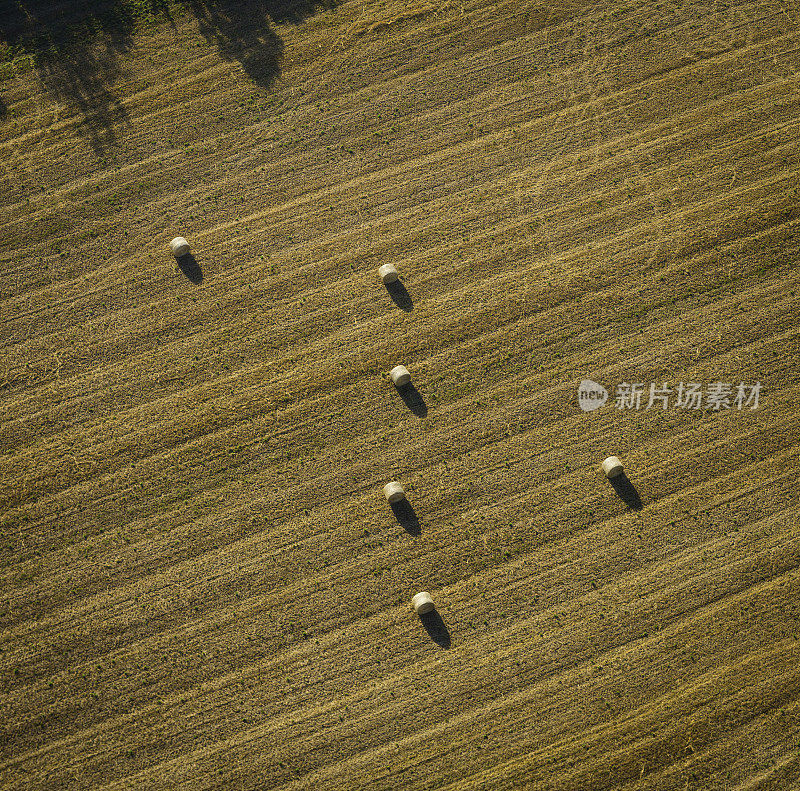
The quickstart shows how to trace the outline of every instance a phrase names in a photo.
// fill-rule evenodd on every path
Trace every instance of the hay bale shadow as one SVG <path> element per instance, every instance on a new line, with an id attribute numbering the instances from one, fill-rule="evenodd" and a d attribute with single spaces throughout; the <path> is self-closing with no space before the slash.
<path id="1" fill-rule="evenodd" d="M 641 498 L 637 490 L 624 472 L 620 473 L 622 474 L 607 479 L 617 494 L 631 510 L 641 510 L 643 506 Z"/>
<path id="2" fill-rule="evenodd" d="M 390 503 L 392 510 L 397 521 L 403 528 L 406 532 L 415 537 L 421 535 L 421 523 L 415 511 L 406 498 L 396 503 Z"/>
<path id="3" fill-rule="evenodd" d="M 176 262 L 178 267 L 183 273 L 189 281 L 195 284 L 200 284 L 203 280 L 203 273 L 199 264 L 195 258 L 190 252 L 184 255 L 176 257 Z"/>
<path id="4" fill-rule="evenodd" d="M 428 408 L 423 398 L 412 382 L 401 386 L 394 385 L 398 393 L 407 407 L 418 417 L 423 418 L 427 416 L 428 412 Z"/>
<path id="5" fill-rule="evenodd" d="M 419 617 L 425 629 L 432 641 L 441 647 L 447 649 L 451 648 L 451 636 L 438 611 L 434 609 L 427 613 L 420 614 Z"/>
<path id="6" fill-rule="evenodd" d="M 386 289 L 395 305 L 408 313 L 413 310 L 413 302 L 408 292 L 403 284 L 400 280 L 386 284 Z"/>

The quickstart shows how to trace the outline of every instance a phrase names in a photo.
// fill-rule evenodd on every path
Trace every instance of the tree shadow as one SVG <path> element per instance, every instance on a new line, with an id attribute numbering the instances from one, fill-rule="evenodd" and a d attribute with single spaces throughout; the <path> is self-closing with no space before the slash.
<path id="1" fill-rule="evenodd" d="M 419 536 L 421 533 L 421 523 L 415 511 L 406 498 L 396 503 L 389 503 L 398 522 L 406 532 L 413 536 Z"/>
<path id="2" fill-rule="evenodd" d="M 197 19 L 200 32 L 208 42 L 216 46 L 223 60 L 237 60 L 254 83 L 266 89 L 270 88 L 279 75 L 283 58 L 283 42 L 274 29 L 273 24 L 290 23 L 297 24 L 315 13 L 319 9 L 335 8 L 336 0 L 187 0 L 188 6 Z"/>
<path id="3" fill-rule="evenodd" d="M 128 115 L 121 101 L 108 87 L 119 73 L 119 53 L 128 47 L 119 36 L 114 36 L 89 48 L 68 45 L 52 46 L 40 53 L 37 62 L 39 78 L 47 91 L 59 101 L 77 110 L 81 116 L 79 129 L 99 157 L 117 141 L 119 130 L 128 122 Z"/>
<path id="4" fill-rule="evenodd" d="M 428 408 L 423 398 L 412 382 L 401 386 L 395 385 L 395 388 L 407 407 L 418 417 L 423 418 L 427 416 L 428 412 Z"/>
<path id="5" fill-rule="evenodd" d="M 441 647 L 447 649 L 451 648 L 451 636 L 438 611 L 434 609 L 426 613 L 418 615 L 421 621 L 428 634 L 433 641 Z"/>
<path id="6" fill-rule="evenodd" d="M 101 155 L 114 145 L 128 117 L 123 104 L 110 88 L 121 72 L 120 56 L 134 47 L 134 33 L 147 36 L 142 21 L 172 20 L 172 9 L 180 7 L 196 17 L 201 35 L 217 48 L 222 59 L 239 61 L 247 75 L 262 88 L 270 88 L 280 73 L 283 54 L 283 42 L 274 29 L 274 23 L 298 23 L 318 10 L 334 7 L 336 0 L 185 0 L 179 4 L 174 0 L 150 0 L 146 3 L 135 3 L 130 0 L 75 0 L 65 5 L 48 0 L 0 0 L 0 46 L 4 43 L 12 50 L 34 54 L 37 72 L 45 89 L 58 100 L 81 115 L 81 129 L 96 152 Z"/>
<path id="7" fill-rule="evenodd" d="M 409 312 L 413 310 L 413 302 L 408 292 L 400 279 L 386 284 L 386 288 L 395 305 L 405 311 Z"/>
<path id="8" fill-rule="evenodd" d="M 34 54 L 37 73 L 43 88 L 58 101 L 77 111 L 81 117 L 80 128 L 98 155 L 115 142 L 118 128 L 127 121 L 127 114 L 121 102 L 108 88 L 120 74 L 119 55 L 132 48 L 135 21 L 129 7 L 119 0 L 93 3 L 88 0 L 76 0 L 66 11 L 64 6 L 44 0 L 0 0 L 0 40 L 15 50 Z"/>
<path id="9" fill-rule="evenodd" d="M 203 279 L 203 274 L 201 268 L 195 258 L 190 252 L 182 256 L 176 257 L 176 262 L 179 268 L 190 282 L 197 284 L 201 283 Z"/>
<path id="10" fill-rule="evenodd" d="M 632 510 L 641 510 L 643 506 L 639 493 L 624 472 L 608 479 L 617 494 L 626 504 Z"/>
<path id="11" fill-rule="evenodd" d="M 269 3 L 262 0 L 245 0 L 238 2 L 231 0 L 189 0 L 188 6 L 197 19 L 199 31 L 209 44 L 214 45 L 223 59 L 229 61 L 238 61 L 244 70 L 255 83 L 264 88 L 270 88 L 279 75 L 283 56 L 283 43 L 270 24 L 268 9 Z"/>

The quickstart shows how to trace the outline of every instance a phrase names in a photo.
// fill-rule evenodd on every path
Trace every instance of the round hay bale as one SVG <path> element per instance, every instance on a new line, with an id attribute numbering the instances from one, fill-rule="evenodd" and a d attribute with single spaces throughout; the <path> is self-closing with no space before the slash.
<path id="1" fill-rule="evenodd" d="M 428 592 L 419 592 L 411 600 L 415 612 L 420 615 L 430 612 L 436 608 L 431 597 Z"/>
<path id="2" fill-rule="evenodd" d="M 602 463 L 602 470 L 608 478 L 616 477 L 622 474 L 624 470 L 621 462 L 619 458 L 615 456 L 612 456 L 605 459 Z"/>
<path id="3" fill-rule="evenodd" d="M 385 264 L 378 269 L 378 273 L 383 283 L 388 285 L 389 284 L 397 281 L 399 277 L 396 267 L 392 264 Z"/>
<path id="4" fill-rule="evenodd" d="M 405 499 L 405 492 L 403 487 L 398 481 L 393 481 L 388 483 L 382 488 L 387 501 L 391 504 L 393 503 L 397 503 Z"/>
<path id="5" fill-rule="evenodd" d="M 172 254 L 176 257 L 181 257 L 189 254 L 190 248 L 186 239 L 182 237 L 176 237 L 169 244 Z"/>
<path id="6" fill-rule="evenodd" d="M 411 376 L 406 367 L 402 365 L 398 365 L 389 372 L 390 377 L 395 386 L 400 387 L 409 384 L 411 380 Z"/>

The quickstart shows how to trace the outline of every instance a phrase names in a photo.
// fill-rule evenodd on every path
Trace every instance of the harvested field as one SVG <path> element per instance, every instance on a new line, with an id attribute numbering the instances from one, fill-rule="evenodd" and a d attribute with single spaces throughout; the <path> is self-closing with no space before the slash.
<path id="1" fill-rule="evenodd" d="M 344 2 L 325 6 L 189 0 L 122 36 L 100 25 L 91 40 L 32 62 L 23 54 L 3 64 L 0 98 L 0 787 L 11 789 L 467 789 L 767 791 L 800 788 L 800 566 L 798 251 L 800 247 L 800 10 L 794 0 L 707 2 Z M 729 402 L 677 405 L 678 384 L 732 384 Z M 609 455 L 619 455 L 641 503 L 620 497 L 597 469 Z M 576 391 L 584 378 L 605 385 L 610 401 L 592 412 L 580 409 Z M 443 624 L 436 630 L 411 611 L 411 596 L 430 590 Z M 381 491 L 391 479 L 403 482 L 411 507 L 398 518 Z M 616 408 L 616 387 L 644 382 L 641 408 Z M 407 365 L 419 395 L 398 394 L 386 373 Z M 387 291 L 376 272 L 395 263 L 407 293 Z M 177 266 L 166 245 L 185 235 L 196 258 Z M 735 401 L 739 384 L 762 387 L 757 408 Z M 649 384 L 674 391 L 666 409 L 649 398 Z"/>

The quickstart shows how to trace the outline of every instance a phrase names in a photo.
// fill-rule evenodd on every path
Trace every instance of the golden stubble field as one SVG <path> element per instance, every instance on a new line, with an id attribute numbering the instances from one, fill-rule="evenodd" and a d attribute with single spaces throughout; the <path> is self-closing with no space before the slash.
<path id="1" fill-rule="evenodd" d="M 270 4 L 252 0 L 249 33 L 223 0 L 199 1 L 91 59 L 79 78 L 13 68 L 0 85 L 0 503 L 0 787 L 11 789 L 661 789 L 780 790 L 800 787 L 800 583 L 797 257 L 800 246 L 800 35 L 796 2 L 390 2 L 352 2 L 259 20 Z M 762 384 L 758 408 L 684 408 L 616 409 L 615 388 L 622 382 Z M 620 455 L 643 506 L 630 509 L 598 471 L 602 458 Z M 429 633 L 408 603 L 417 590 L 431 590 L 445 629 Z M 395 519 L 380 490 L 394 476 L 404 483 L 416 518 Z M 410 368 L 422 402 L 406 405 L 385 375 L 398 362 Z M 610 389 L 609 403 L 592 413 L 579 410 L 576 387 L 586 378 Z M 396 263 L 409 296 L 395 303 L 375 273 L 381 263 Z M 165 247 L 179 233 L 190 240 L 198 268 L 180 271 Z"/>

